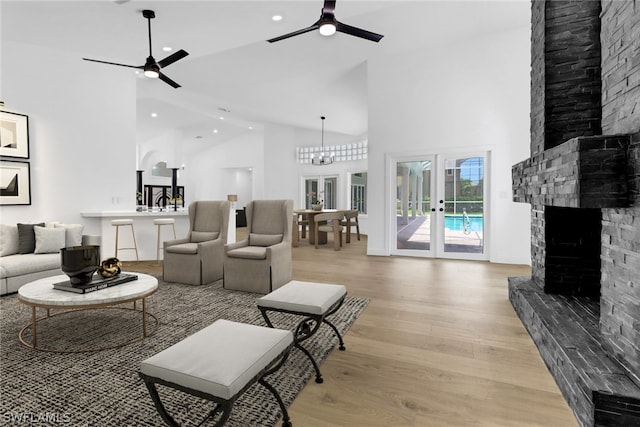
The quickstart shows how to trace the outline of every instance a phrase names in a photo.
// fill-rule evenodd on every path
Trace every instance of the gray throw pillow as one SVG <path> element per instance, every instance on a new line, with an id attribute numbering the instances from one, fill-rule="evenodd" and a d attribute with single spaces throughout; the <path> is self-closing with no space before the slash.
<path id="1" fill-rule="evenodd" d="M 44 227 L 45 223 L 31 224 L 26 224 L 18 223 L 17 226 L 18 227 L 19 243 L 18 253 L 22 254 L 33 253 L 35 249 L 35 239 L 34 226 L 39 226 Z"/>

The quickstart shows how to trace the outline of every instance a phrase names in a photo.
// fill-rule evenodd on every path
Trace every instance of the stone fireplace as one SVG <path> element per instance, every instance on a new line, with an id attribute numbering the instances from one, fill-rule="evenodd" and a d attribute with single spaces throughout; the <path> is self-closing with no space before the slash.
<path id="1" fill-rule="evenodd" d="M 532 1 L 531 157 L 513 167 L 513 200 L 532 205 L 532 277 L 509 279 L 509 297 L 579 422 L 582 426 L 640 425 L 640 21 L 640 1 Z"/>

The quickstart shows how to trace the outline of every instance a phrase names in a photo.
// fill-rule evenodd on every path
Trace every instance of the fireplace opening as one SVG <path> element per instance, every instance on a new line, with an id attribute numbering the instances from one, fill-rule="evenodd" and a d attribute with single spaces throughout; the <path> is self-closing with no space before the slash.
<path id="1" fill-rule="evenodd" d="M 601 245 L 602 214 L 600 209 L 572 208 L 545 206 L 546 257 L 545 262 L 545 276 L 544 291 L 548 293 L 589 297 L 599 301 L 600 293 L 601 265 L 600 257 Z"/>

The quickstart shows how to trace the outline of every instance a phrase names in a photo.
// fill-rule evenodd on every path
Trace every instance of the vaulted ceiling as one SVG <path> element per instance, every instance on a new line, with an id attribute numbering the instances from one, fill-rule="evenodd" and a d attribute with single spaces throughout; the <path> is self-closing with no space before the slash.
<path id="1" fill-rule="evenodd" d="M 189 136 L 206 135 L 221 141 L 268 122 L 318 130 L 321 115 L 327 116 L 326 130 L 356 136 L 367 134 L 367 60 L 378 56 L 409 52 L 419 55 L 424 47 L 449 43 L 529 25 L 529 0 L 495 1 L 379 1 L 337 0 L 335 13 L 339 21 L 385 35 L 384 39 L 377 43 L 338 33 L 330 37 L 323 37 L 314 31 L 272 44 L 267 39 L 309 26 L 319 18 L 324 0 L 273 1 L 258 0 L 143 1 L 139 0 L 47 1 L 3 0 L 0 5 L 2 39 L 69 51 L 78 55 L 78 67 L 84 67 L 89 74 L 94 67 L 113 67 L 115 72 L 129 69 L 82 61 L 84 57 L 142 66 L 148 54 L 147 23 L 140 12 L 144 9 L 154 9 L 156 17 L 152 22 L 153 54 L 158 60 L 170 54 L 161 50 L 165 46 L 188 51 L 190 55 L 162 70 L 183 87 L 174 89 L 160 81 L 132 75 L 137 80 L 139 138 L 147 138 L 169 129 L 179 129 Z M 279 22 L 272 21 L 272 16 L 278 14 L 284 18 Z M 154 120 L 149 116 L 153 111 L 163 120 Z"/>

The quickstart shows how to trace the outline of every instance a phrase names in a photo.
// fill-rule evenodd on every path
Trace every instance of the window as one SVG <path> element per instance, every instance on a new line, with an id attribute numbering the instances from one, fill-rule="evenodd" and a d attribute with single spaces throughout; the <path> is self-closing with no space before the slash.
<path id="1" fill-rule="evenodd" d="M 357 209 L 362 214 L 367 214 L 367 200 L 366 196 L 367 176 L 367 172 L 360 172 L 351 174 L 350 203 L 350 209 Z"/>

